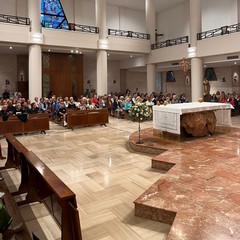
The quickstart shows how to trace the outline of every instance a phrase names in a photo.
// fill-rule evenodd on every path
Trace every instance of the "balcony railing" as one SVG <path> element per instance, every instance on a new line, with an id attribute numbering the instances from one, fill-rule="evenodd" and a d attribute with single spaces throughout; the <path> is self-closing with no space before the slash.
<path id="1" fill-rule="evenodd" d="M 129 38 L 133 38 L 149 40 L 150 38 L 150 34 L 136 32 L 123 30 L 112 29 L 108 29 L 108 35 L 115 36 L 125 37 Z"/>
<path id="2" fill-rule="evenodd" d="M 16 16 L 7 15 L 3 14 L 0 14 L 0 22 L 14 24 L 26 25 L 30 25 L 30 19 L 28 18 Z"/>
<path id="3" fill-rule="evenodd" d="M 99 32 L 99 28 L 94 26 L 90 26 L 77 24 L 73 23 L 69 23 L 69 30 L 71 30 L 83 32 L 98 34 Z"/>
<path id="4" fill-rule="evenodd" d="M 162 48 L 172 46 L 181 44 L 186 43 L 188 43 L 188 36 L 185 36 L 181 37 L 173 39 L 168 40 L 154 44 L 151 45 L 151 49 L 153 50 Z"/>
<path id="5" fill-rule="evenodd" d="M 227 26 L 223 26 L 219 28 L 203 32 L 197 34 L 197 40 L 201 40 L 205 39 L 219 36 L 233 33 L 238 32 L 240 32 L 240 23 L 236 24 Z"/>

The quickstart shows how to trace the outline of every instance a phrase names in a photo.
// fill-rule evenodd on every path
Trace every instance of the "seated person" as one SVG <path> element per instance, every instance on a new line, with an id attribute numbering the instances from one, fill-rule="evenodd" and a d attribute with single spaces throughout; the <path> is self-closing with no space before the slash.
<path id="1" fill-rule="evenodd" d="M 31 104 L 31 110 L 30 108 L 29 113 L 34 114 L 38 113 L 39 112 L 39 108 L 37 106 L 35 102 L 34 102 L 32 103 Z"/>
<path id="2" fill-rule="evenodd" d="M 52 110 L 52 120 L 56 119 L 55 118 L 55 114 L 56 115 L 60 107 L 60 104 L 59 99 L 53 99 Z"/>
<path id="3" fill-rule="evenodd" d="M 63 119 L 64 126 L 67 126 L 66 118 L 67 114 L 67 112 L 66 108 L 64 104 L 64 103 L 63 101 L 60 105 L 60 109 L 59 107 L 58 112 L 57 114 L 59 118 L 59 122 L 60 121 Z"/>
<path id="4" fill-rule="evenodd" d="M 47 106 L 45 100 L 44 102 L 44 98 L 40 98 L 39 106 L 39 110 L 43 112 L 45 112 L 47 110 Z M 36 106 L 37 108 L 37 105 Z"/>
<path id="5" fill-rule="evenodd" d="M 24 114 L 28 114 L 30 110 L 30 108 L 28 106 L 26 101 L 23 101 L 21 107 L 21 113 Z"/>
<path id="6" fill-rule="evenodd" d="M 94 104 L 97 108 L 99 104 L 99 101 L 96 94 L 94 94 L 92 100 L 92 104 Z"/>
<path id="7" fill-rule="evenodd" d="M 10 100 L 8 102 L 7 113 L 8 111 L 9 115 L 13 114 L 13 113 L 15 110 L 15 105 L 14 107 L 13 102 L 14 101 Z"/>
<path id="8" fill-rule="evenodd" d="M 127 97 L 125 103 L 125 111 L 129 112 L 128 111 L 131 106 L 132 106 L 132 102 L 130 97 Z"/>
<path id="9" fill-rule="evenodd" d="M 76 105 L 74 101 L 73 97 L 70 97 L 70 102 L 68 104 L 68 108 L 74 109 L 75 107 L 76 109 Z"/>
<path id="10" fill-rule="evenodd" d="M 3 121 L 7 121 L 9 117 L 10 114 L 9 113 L 7 110 L 7 105 L 3 105 L 1 111 L 0 112 L 0 116 L 1 116 Z"/>
<path id="11" fill-rule="evenodd" d="M 5 207 L 1 204 L 0 205 L 0 232 L 2 235 L 2 239 L 5 240 L 11 240 L 14 236 L 14 235 L 22 230 L 22 223 L 21 223 L 16 226 L 12 228 L 9 228 L 12 222 L 12 218 L 7 211 Z"/>
<path id="12" fill-rule="evenodd" d="M 13 113 L 15 115 L 21 114 L 21 104 L 19 101 L 16 105 L 15 109 Z"/>

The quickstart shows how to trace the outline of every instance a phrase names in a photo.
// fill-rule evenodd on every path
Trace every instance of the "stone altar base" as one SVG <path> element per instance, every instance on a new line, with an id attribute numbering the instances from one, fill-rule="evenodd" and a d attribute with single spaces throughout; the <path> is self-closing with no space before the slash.
<path id="1" fill-rule="evenodd" d="M 216 121 L 217 123 L 216 117 L 214 113 L 214 111 L 201 111 L 203 112 L 199 112 L 183 114 L 181 117 L 180 126 L 181 124 L 181 132 L 183 129 L 186 133 L 191 135 L 195 137 L 199 137 L 206 136 L 213 133 L 215 131 L 216 127 Z"/>
<path id="2" fill-rule="evenodd" d="M 240 176 L 239 149 L 240 129 L 228 128 L 228 132 L 217 129 L 211 137 L 193 138 L 181 142 L 168 140 L 153 136 L 152 129 L 141 130 L 141 137 L 145 144 L 140 146 L 143 150 L 146 146 L 147 151 L 152 148 L 155 150 L 157 148 L 164 152 L 152 158 L 152 167 L 161 170 L 167 171 L 165 175 L 163 176 L 134 201 L 135 207 L 135 215 L 141 217 L 172 224 L 172 227 L 168 236 L 168 240 L 218 240 L 222 239 L 227 240 L 240 239 L 240 197 Z M 131 146 L 137 145 L 137 132 L 130 136 L 129 141 Z"/>

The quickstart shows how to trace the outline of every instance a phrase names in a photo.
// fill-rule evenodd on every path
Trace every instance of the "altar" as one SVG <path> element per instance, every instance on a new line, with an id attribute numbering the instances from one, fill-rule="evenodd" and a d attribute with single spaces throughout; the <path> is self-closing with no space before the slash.
<path id="1" fill-rule="evenodd" d="M 192 102 L 190 103 L 169 104 L 167 105 L 153 106 L 153 128 L 154 132 L 160 132 L 166 135 L 167 134 L 180 136 L 185 129 L 186 131 L 194 136 L 203 136 L 207 134 L 207 133 L 211 134 L 215 129 L 215 125 L 222 126 L 231 126 L 231 113 L 232 105 L 228 103 L 198 102 Z M 199 134 L 197 133 L 194 132 L 199 132 Z"/>

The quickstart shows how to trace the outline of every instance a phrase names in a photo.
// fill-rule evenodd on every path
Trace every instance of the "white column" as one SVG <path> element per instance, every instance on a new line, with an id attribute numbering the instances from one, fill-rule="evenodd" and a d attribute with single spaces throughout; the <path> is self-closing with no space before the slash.
<path id="1" fill-rule="evenodd" d="M 30 42 L 31 44 L 29 48 L 29 98 L 33 101 L 35 96 L 36 97 L 42 97 L 42 54 L 41 45 L 39 44 L 43 44 L 43 37 L 41 33 L 40 34 L 41 25 L 40 20 L 41 22 L 40 15 L 40 0 L 29 0 L 28 3 L 28 14 L 31 22 L 30 35 Z"/>
<path id="2" fill-rule="evenodd" d="M 203 98 L 203 62 L 201 58 L 192 58 L 191 63 L 191 83 L 192 85 L 191 90 L 192 100 L 193 102 L 198 101 L 199 98 Z"/>
<path id="3" fill-rule="evenodd" d="M 33 101 L 35 97 L 39 97 L 38 98 L 42 97 L 42 53 L 41 46 L 39 45 L 31 45 L 29 48 L 29 98 Z"/>
<path id="4" fill-rule="evenodd" d="M 39 0 L 28 0 L 28 13 L 31 23 L 31 32 L 40 33 L 40 18 L 41 14 L 40 7 L 41 1 Z"/>
<path id="5" fill-rule="evenodd" d="M 107 39 L 107 34 L 106 17 L 106 0 L 95 0 L 96 16 L 96 24 L 98 28 L 99 26 L 99 38 L 102 39 Z"/>
<path id="6" fill-rule="evenodd" d="M 98 50 L 97 53 L 97 93 L 98 95 L 102 95 L 106 94 L 108 89 L 107 88 L 107 52 L 104 50 Z"/>
<path id="7" fill-rule="evenodd" d="M 145 6 L 146 24 L 146 32 L 150 34 L 150 44 L 154 44 L 155 42 L 155 0 L 145 0 Z M 155 92 L 156 86 L 155 87 L 156 71 L 156 66 L 153 64 L 147 64 L 147 92 L 149 95 L 153 92 Z M 149 57 L 145 58 L 148 59 L 148 58 Z"/>
<path id="8" fill-rule="evenodd" d="M 156 81 L 155 82 L 156 78 L 156 65 L 154 64 L 148 64 L 147 67 L 147 94 L 149 95 L 153 92 L 155 92 L 156 86 L 155 87 Z"/>
<path id="9" fill-rule="evenodd" d="M 190 43 L 191 47 L 195 47 L 197 44 L 197 33 L 201 32 L 201 0 L 189 0 L 190 6 Z"/>
<path id="10" fill-rule="evenodd" d="M 190 18 L 190 46 L 188 50 L 188 58 L 191 58 L 191 85 L 192 101 L 197 101 L 198 99 L 203 97 L 203 64 L 202 59 L 197 57 L 197 33 L 201 32 L 201 0 L 189 0 Z"/>
<path id="11" fill-rule="evenodd" d="M 146 25 L 146 32 L 150 34 L 150 40 L 151 44 L 154 44 L 155 42 L 155 29 L 156 25 L 155 10 L 155 0 L 145 0 L 145 7 Z"/>
<path id="12" fill-rule="evenodd" d="M 107 94 L 108 87 L 107 68 L 107 57 L 108 41 L 107 37 L 106 16 L 106 0 L 95 0 L 96 16 L 96 26 L 99 27 L 99 38 L 98 43 L 97 60 L 97 93 L 98 95 L 102 95 Z"/>

